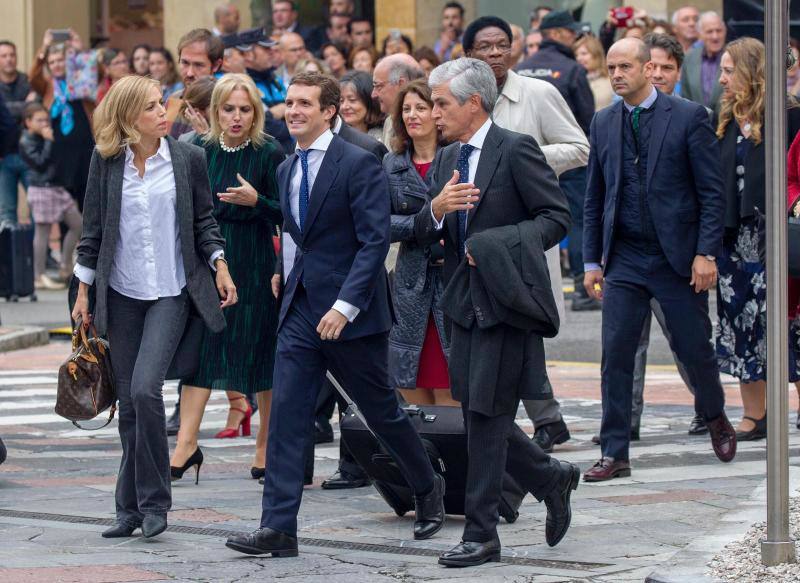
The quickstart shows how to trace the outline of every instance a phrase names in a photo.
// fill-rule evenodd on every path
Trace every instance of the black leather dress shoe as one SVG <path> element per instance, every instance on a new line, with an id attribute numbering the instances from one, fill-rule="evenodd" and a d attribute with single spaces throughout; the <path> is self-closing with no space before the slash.
<path id="1" fill-rule="evenodd" d="M 343 470 L 337 470 L 331 477 L 322 482 L 322 488 L 331 490 L 338 489 L 350 489 L 368 486 L 370 482 L 368 478 L 364 477 L 355 476 Z"/>
<path id="2" fill-rule="evenodd" d="M 314 440 L 315 444 L 330 443 L 334 441 L 334 435 L 332 427 L 328 420 L 315 420 L 315 435 Z"/>
<path id="3" fill-rule="evenodd" d="M 422 540 L 430 538 L 443 527 L 445 519 L 444 496 L 446 487 L 444 478 L 438 474 L 434 474 L 434 489 L 424 497 L 415 497 L 415 511 L 416 519 L 414 525 L 414 536 L 415 540 Z"/>
<path id="4" fill-rule="evenodd" d="M 702 435 L 708 433 L 708 428 L 704 419 L 700 414 L 696 414 L 691 421 L 688 431 L 688 435 Z"/>
<path id="5" fill-rule="evenodd" d="M 546 529 L 546 542 L 552 547 L 558 544 L 564 537 L 571 523 L 571 510 L 570 499 L 572 491 L 577 489 L 580 479 L 580 469 L 571 463 L 560 461 L 560 475 L 558 483 L 543 500 L 547 508 Z"/>
<path id="6" fill-rule="evenodd" d="M 250 534 L 242 535 L 235 535 L 228 538 L 226 543 L 226 547 L 245 554 L 254 555 L 270 554 L 274 557 L 298 557 L 298 547 L 297 538 L 279 532 L 269 528 L 260 528 Z"/>
<path id="7" fill-rule="evenodd" d="M 563 443 L 570 439 L 570 433 L 562 418 L 561 420 L 538 427 L 535 431 L 533 439 L 546 453 L 551 453 L 555 445 Z"/>
<path id="8" fill-rule="evenodd" d="M 142 533 L 145 538 L 151 538 L 160 534 L 166 530 L 167 526 L 167 519 L 166 515 L 147 514 L 144 518 L 142 525 Z"/>
<path id="9" fill-rule="evenodd" d="M 450 567 L 464 567 L 477 566 L 489 562 L 500 562 L 501 548 L 499 540 L 494 540 L 484 543 L 466 541 L 462 541 L 459 545 L 439 556 L 438 563 Z"/>
<path id="10" fill-rule="evenodd" d="M 130 537 L 133 533 L 138 527 L 130 526 L 126 524 L 118 522 L 113 526 L 106 530 L 101 533 L 102 538 L 119 538 Z"/>
<path id="11" fill-rule="evenodd" d="M 180 427 L 180 403 L 178 402 L 175 407 L 172 414 L 166 422 L 167 436 L 175 436 L 178 434 Z"/>

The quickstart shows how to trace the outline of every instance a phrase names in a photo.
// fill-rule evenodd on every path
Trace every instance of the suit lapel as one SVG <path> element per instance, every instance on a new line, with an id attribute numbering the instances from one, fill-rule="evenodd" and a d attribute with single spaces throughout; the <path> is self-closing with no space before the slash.
<path id="1" fill-rule="evenodd" d="M 459 151 L 457 143 L 455 147 L 451 147 L 447 154 L 447 159 L 443 161 L 442 166 L 445 170 L 445 174 L 440 181 L 441 185 L 440 191 L 448 181 L 452 178 L 453 172 L 457 166 Z M 457 213 L 452 212 L 445 215 L 445 223 L 448 232 L 454 244 L 458 246 L 458 226 Z"/>
<path id="2" fill-rule="evenodd" d="M 167 136 L 167 141 L 170 152 L 176 188 L 176 207 L 179 220 L 182 254 L 185 258 L 190 257 L 193 249 L 193 229 L 194 215 L 192 207 L 192 194 L 189 188 L 190 183 L 189 176 L 189 171 L 186 158 L 182 154 L 179 147 L 175 147 L 175 140 Z M 184 260 L 184 270 L 192 266 Z"/>
<path id="3" fill-rule="evenodd" d="M 655 169 L 667 129 L 671 120 L 671 105 L 665 97 L 659 94 L 654 106 L 653 118 L 651 124 L 650 139 L 648 152 L 646 188 L 649 189 L 652 176 Z"/>
<path id="4" fill-rule="evenodd" d="M 615 181 L 617 192 L 621 190 L 622 185 L 623 157 L 624 140 L 623 135 L 623 125 L 625 117 L 622 101 L 613 106 L 609 127 L 608 149 L 611 166 L 616 175 L 612 177 Z"/>
<path id="5" fill-rule="evenodd" d="M 475 176 L 475 186 L 480 191 L 478 200 L 468 214 L 467 230 L 469 230 L 469 226 L 479 207 L 485 196 L 492 178 L 498 165 L 502 155 L 500 146 L 503 140 L 502 135 L 496 124 L 492 124 L 485 138 L 483 146 L 481 150 Z"/>
<path id="6" fill-rule="evenodd" d="M 341 138 L 335 135 L 326 152 L 310 193 L 309 207 L 306 215 L 304 233 L 307 233 L 311 228 L 338 173 L 338 162 L 342 155 L 343 151 Z"/>
<path id="7" fill-rule="evenodd" d="M 116 249 L 119 231 L 122 199 L 122 189 L 123 183 L 126 152 L 124 150 L 111 160 L 109 166 L 109 180 L 107 196 L 108 198 L 108 214 L 106 227 L 103 232 L 111 238 L 109 249 Z"/>
<path id="8" fill-rule="evenodd" d="M 299 226 L 295 220 L 291 211 L 290 196 L 291 198 L 291 180 L 295 165 L 298 160 L 298 156 L 295 152 L 287 160 L 284 164 L 281 170 L 280 185 L 280 195 L 281 207 L 284 219 L 284 228 L 291 233 L 292 237 L 299 241 L 301 237 Z"/>

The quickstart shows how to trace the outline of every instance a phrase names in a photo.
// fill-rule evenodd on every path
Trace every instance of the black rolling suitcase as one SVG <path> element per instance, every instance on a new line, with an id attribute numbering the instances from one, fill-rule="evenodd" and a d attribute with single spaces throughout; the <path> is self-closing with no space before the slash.
<path id="1" fill-rule="evenodd" d="M 34 287 L 33 254 L 33 227 L 11 223 L 3 223 L 0 228 L 0 296 L 15 302 L 21 297 L 30 297 L 31 302 L 37 300 Z"/>
<path id="2" fill-rule="evenodd" d="M 415 406 L 404 407 L 413 425 L 419 434 L 435 471 L 443 476 L 446 482 L 445 509 L 448 514 L 464 515 L 467 461 L 467 444 L 461 408 L 426 405 L 422 408 Z M 328 375 L 332 383 L 350 405 L 340 423 L 341 438 L 356 460 L 373 482 L 376 489 L 399 517 L 414 509 L 413 493 L 394 461 L 382 447 L 367 427 L 358 410 L 335 379 Z M 526 494 L 510 476 L 506 473 L 499 513 L 507 522 L 512 523 L 517 519 L 519 507 Z"/>

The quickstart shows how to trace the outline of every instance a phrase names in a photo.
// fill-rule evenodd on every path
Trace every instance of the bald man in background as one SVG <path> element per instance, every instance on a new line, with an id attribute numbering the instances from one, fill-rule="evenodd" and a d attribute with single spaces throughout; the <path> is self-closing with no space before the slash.
<path id="1" fill-rule="evenodd" d="M 425 72 L 414 58 L 406 54 L 394 54 L 380 60 L 373 71 L 373 88 L 372 97 L 378 101 L 382 112 L 387 116 L 384 125 L 381 142 L 388 147 L 394 134 L 391 116 L 395 99 L 402 87 L 412 81 L 425 77 Z"/>

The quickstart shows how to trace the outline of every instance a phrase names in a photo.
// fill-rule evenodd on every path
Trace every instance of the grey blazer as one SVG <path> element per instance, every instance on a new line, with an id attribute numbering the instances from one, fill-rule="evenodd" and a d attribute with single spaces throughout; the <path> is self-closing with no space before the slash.
<path id="1" fill-rule="evenodd" d="M 687 54 L 682 67 L 680 96 L 705 106 L 713 110 L 718 116 L 719 110 L 719 104 L 722 94 L 722 88 L 719 82 L 719 77 L 720 71 L 718 67 L 715 81 L 713 86 L 710 103 L 704 103 L 701 77 L 702 47 L 698 47 L 693 49 Z"/>
<path id="2" fill-rule="evenodd" d="M 196 146 L 180 142 L 167 136 L 174 171 L 181 247 L 186 279 L 186 289 L 197 311 L 211 331 L 218 332 L 225 328 L 225 320 L 219 305 L 219 298 L 208 261 L 214 252 L 225 249 L 225 241 L 212 214 L 213 206 L 204 150 Z M 118 241 L 125 156 L 124 152 L 107 159 L 102 158 L 95 148 L 91 160 L 84 204 L 82 237 L 78 246 L 78 264 L 96 270 L 95 282 L 96 298 L 93 320 L 99 334 L 105 334 L 107 330 L 107 298 L 108 282 Z"/>

